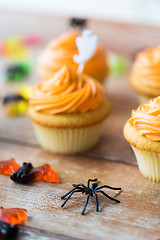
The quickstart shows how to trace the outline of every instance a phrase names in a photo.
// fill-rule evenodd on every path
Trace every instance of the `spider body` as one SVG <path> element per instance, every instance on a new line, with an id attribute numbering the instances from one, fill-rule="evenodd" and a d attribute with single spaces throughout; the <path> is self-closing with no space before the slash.
<path id="1" fill-rule="evenodd" d="M 71 186 L 75 187 L 63 196 L 60 198 L 62 199 L 66 198 L 64 202 L 61 206 L 62 208 L 74 193 L 81 192 L 83 194 L 88 195 L 86 199 L 86 201 L 83 209 L 81 213 L 83 215 L 85 211 L 90 197 L 95 197 L 96 206 L 96 210 L 97 212 L 99 211 L 99 207 L 97 193 L 101 193 L 105 196 L 111 200 L 116 201 L 114 202 L 120 203 L 120 201 L 111 197 L 102 190 L 100 189 L 107 188 L 113 190 L 121 190 L 121 188 L 117 188 L 111 187 L 107 185 L 104 185 L 100 187 L 98 187 L 97 179 L 89 179 L 86 186 L 83 184 L 82 183 L 78 184 L 74 184 Z M 91 185 L 90 187 L 90 182 L 95 182 Z"/>

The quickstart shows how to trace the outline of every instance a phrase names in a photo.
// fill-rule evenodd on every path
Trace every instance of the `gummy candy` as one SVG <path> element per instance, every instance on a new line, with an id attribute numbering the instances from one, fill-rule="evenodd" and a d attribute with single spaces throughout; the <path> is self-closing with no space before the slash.
<path id="1" fill-rule="evenodd" d="M 83 29 L 86 25 L 87 23 L 87 19 L 81 18 L 71 18 L 69 22 L 70 26 L 79 28 Z"/>
<path id="2" fill-rule="evenodd" d="M 26 113 L 28 108 L 28 103 L 26 99 L 24 99 L 24 97 L 20 95 L 16 94 L 17 95 L 8 95 L 4 97 L 2 103 L 3 101 L 3 105 L 5 108 L 6 115 L 10 116 L 10 117 L 18 115 L 22 115 Z"/>
<path id="3" fill-rule="evenodd" d="M 18 64 L 17 64 L 10 66 L 6 69 L 6 77 L 7 81 L 13 82 L 14 81 L 22 81 L 26 79 L 31 70 L 29 64 L 25 63 L 20 63 Z"/>
<path id="4" fill-rule="evenodd" d="M 5 57 L 9 57 L 21 60 L 24 59 L 28 58 L 30 54 L 30 52 L 29 48 L 26 47 L 29 46 L 35 46 L 40 44 L 43 42 L 43 38 L 39 36 L 35 35 L 29 35 L 27 36 L 12 36 L 8 38 L 4 39 L 4 40 L 0 47 L 0 55 Z"/>
<path id="5" fill-rule="evenodd" d="M 9 160 L 0 162 L 0 172 L 1 174 L 10 175 L 11 180 L 12 180 L 18 183 L 25 184 L 29 183 L 30 182 L 39 181 L 54 182 L 58 182 L 59 180 L 59 178 L 56 172 L 51 168 L 49 164 L 45 164 L 39 167 L 35 168 L 34 168 L 31 163 L 23 163 L 23 165 L 21 168 L 20 165 L 14 160 L 16 159 L 12 158 Z"/>
<path id="6" fill-rule="evenodd" d="M 0 47 L 0 54 L 5 57 L 11 57 L 17 59 L 24 59 L 28 57 L 29 55 L 29 49 L 24 46 L 22 40 L 22 38 L 17 36 L 13 36 L 5 39 Z"/>
<path id="7" fill-rule="evenodd" d="M 5 39 L 4 38 L 4 43 L 7 47 L 8 46 L 13 49 L 14 48 L 16 48 L 21 45 L 21 38 L 18 36 L 11 36 L 9 37 Z"/>
<path id="8" fill-rule="evenodd" d="M 22 115 L 26 113 L 28 108 L 28 104 L 29 94 L 31 93 L 32 89 L 32 87 L 28 85 L 23 85 L 25 86 L 22 86 L 17 90 L 18 94 L 7 95 L 3 97 L 3 98 L 2 102 L 5 108 L 6 115 L 10 116 L 10 117 L 18 115 Z"/>
<path id="9" fill-rule="evenodd" d="M 20 37 L 12 36 L 14 37 L 10 37 L 4 40 L 1 46 L 1 54 L 5 56 L 11 55 L 11 53 L 16 51 L 19 47 L 21 43 L 20 39 L 18 38 Z"/>
<path id="10" fill-rule="evenodd" d="M 16 172 L 12 173 L 10 177 L 11 179 L 12 180 L 18 183 L 25 184 L 36 181 L 57 182 L 59 181 L 59 178 L 55 171 L 51 168 L 49 164 L 45 164 L 39 167 L 35 168 L 33 167 L 31 163 L 23 163 L 23 166 L 19 168 Z"/>
<path id="11" fill-rule="evenodd" d="M 126 73 L 127 69 L 127 64 L 126 60 L 122 57 L 112 53 L 109 56 L 109 63 L 111 76 L 112 75 L 116 77 L 120 77 L 122 76 Z"/>
<path id="12" fill-rule="evenodd" d="M 35 178 L 34 174 L 31 173 L 31 171 L 33 168 L 32 164 L 30 163 L 23 163 L 23 166 L 21 167 L 15 172 L 11 174 L 10 179 L 18 183 L 25 184 L 30 183 L 28 182 L 33 182 L 34 178 Z"/>
<path id="13" fill-rule="evenodd" d="M 18 95 L 19 94 L 25 99 L 28 101 L 29 100 L 29 96 L 31 93 L 33 88 L 29 85 L 26 84 L 22 86 L 16 91 L 18 91 Z"/>
<path id="14" fill-rule="evenodd" d="M 27 36 L 22 39 L 22 43 L 25 45 L 29 46 L 33 46 L 41 44 L 43 42 L 43 38 L 39 36 L 33 35 L 29 35 L 31 36 Z"/>
<path id="15" fill-rule="evenodd" d="M 26 100 L 23 98 L 24 97 L 18 94 L 13 94 L 15 95 L 7 95 L 3 97 L 2 101 L 3 105 L 7 104 L 11 102 L 17 102 L 22 100 Z"/>
<path id="16" fill-rule="evenodd" d="M 14 237 L 18 232 L 18 228 L 16 225 L 16 224 L 20 224 L 24 223 L 27 219 L 27 215 L 28 213 L 26 209 L 17 208 L 13 208 L 5 209 L 2 207 L 0 207 L 0 239 L 13 239 Z"/>
<path id="17" fill-rule="evenodd" d="M 58 182 L 59 180 L 59 178 L 56 172 L 51 168 L 49 164 L 45 164 L 41 166 L 36 168 L 33 168 L 31 172 L 35 174 L 35 176 L 36 176 L 34 181 L 39 181 L 54 182 Z"/>
<path id="18" fill-rule="evenodd" d="M 20 165 L 16 162 L 14 158 L 9 159 L 11 160 L 5 161 L 1 161 L 0 164 L 0 174 L 10 175 L 19 169 Z"/>
<path id="19" fill-rule="evenodd" d="M 24 60 L 29 58 L 30 54 L 30 50 L 25 47 L 21 47 L 23 46 L 16 48 L 18 49 L 13 49 L 11 52 L 11 49 L 7 55 L 7 57 L 10 57 L 16 60 Z"/>
<path id="20" fill-rule="evenodd" d="M 10 104 L 5 107 L 6 115 L 9 115 L 7 116 L 11 117 L 19 115 L 24 115 L 27 111 L 28 107 L 28 103 L 25 101 L 21 101 L 17 102 L 14 102 Z"/>
<path id="21" fill-rule="evenodd" d="M 25 222 L 26 222 L 27 218 L 27 215 L 28 213 L 26 209 L 18 208 L 11 208 L 5 209 L 2 207 L 0 207 L 0 221 L 2 221 L 13 225 L 17 224 L 21 224 Z"/>
<path id="22" fill-rule="evenodd" d="M 4 56 L 5 57 L 9 57 L 13 58 L 17 60 L 20 60 L 25 59 L 29 57 L 30 53 L 29 49 L 25 48 L 27 47 L 17 46 L 12 46 L 5 43 L 2 43 L 4 44 L 0 46 L 0 55 Z"/>
<path id="23" fill-rule="evenodd" d="M 1 221 L 0 222 L 0 239 L 12 239 L 17 235 L 18 231 L 18 227 L 16 225 L 12 225 L 8 223 Z"/>

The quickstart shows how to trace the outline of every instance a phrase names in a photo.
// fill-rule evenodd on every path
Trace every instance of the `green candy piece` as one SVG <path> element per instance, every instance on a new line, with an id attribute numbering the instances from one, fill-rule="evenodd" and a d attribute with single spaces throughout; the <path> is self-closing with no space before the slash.
<path id="1" fill-rule="evenodd" d="M 28 76 L 31 71 L 31 68 L 29 64 L 27 63 L 21 63 L 11 66 L 9 66 L 6 70 L 6 77 L 7 81 L 12 82 L 17 82 L 25 80 Z"/>
<path id="2" fill-rule="evenodd" d="M 111 54 L 109 57 L 109 62 L 110 72 L 112 76 L 119 77 L 123 76 L 126 73 L 127 69 L 127 64 L 126 60 L 122 57 L 115 54 Z"/>

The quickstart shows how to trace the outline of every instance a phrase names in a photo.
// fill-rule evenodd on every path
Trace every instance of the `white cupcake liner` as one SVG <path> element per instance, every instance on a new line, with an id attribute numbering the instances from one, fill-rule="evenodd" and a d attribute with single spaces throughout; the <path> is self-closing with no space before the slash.
<path id="1" fill-rule="evenodd" d="M 35 123 L 33 123 L 36 136 L 39 143 L 42 147 L 43 148 L 52 152 L 59 153 L 74 153 L 83 152 L 88 150 L 97 144 L 100 137 L 101 130 L 102 126 L 102 122 L 99 123 L 91 126 L 79 128 L 59 128 L 42 126 L 42 125 Z"/>
<path id="2" fill-rule="evenodd" d="M 135 147 L 131 145 L 132 148 L 134 152 L 138 163 L 138 167 L 139 167 L 141 173 L 148 179 L 156 182 L 160 182 L 160 154 L 158 153 L 151 152 L 138 149 Z"/>

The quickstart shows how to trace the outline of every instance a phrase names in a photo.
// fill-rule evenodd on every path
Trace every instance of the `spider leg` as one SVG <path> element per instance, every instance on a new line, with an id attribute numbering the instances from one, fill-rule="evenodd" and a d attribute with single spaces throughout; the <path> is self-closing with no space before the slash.
<path id="1" fill-rule="evenodd" d="M 95 197 L 96 207 L 96 211 L 98 212 L 99 211 L 98 198 L 96 193 L 94 191 L 93 193 Z"/>
<path id="2" fill-rule="evenodd" d="M 81 186 L 86 189 L 87 188 L 84 184 L 80 183 L 81 184 L 72 184 L 73 187 L 80 187 Z"/>
<path id="3" fill-rule="evenodd" d="M 111 200 L 116 201 L 114 202 L 120 203 L 120 201 L 116 199 L 111 197 L 107 194 L 101 190 L 97 190 L 99 191 L 95 190 L 96 192 L 100 192 L 104 195 Z"/>
<path id="4" fill-rule="evenodd" d="M 83 216 L 86 209 L 90 196 L 89 194 L 86 199 L 86 201 L 83 209 L 81 213 Z"/>
<path id="5" fill-rule="evenodd" d="M 107 185 L 103 185 L 103 186 L 96 188 L 96 190 L 99 190 L 103 188 L 106 188 L 114 190 L 121 190 L 121 188 L 115 188 Z"/>
<path id="6" fill-rule="evenodd" d="M 80 189 L 78 190 L 83 189 L 79 187 L 75 187 L 67 193 L 60 198 L 63 199 L 76 189 Z"/>
<path id="7" fill-rule="evenodd" d="M 82 191 L 80 190 L 74 190 L 76 191 L 72 191 L 68 197 L 66 199 L 61 206 L 62 207 L 63 207 L 73 194 L 73 193 L 80 192 Z"/>
<path id="8" fill-rule="evenodd" d="M 90 184 L 90 182 L 96 182 L 98 180 L 96 179 L 89 179 L 87 183 L 87 187 L 89 188 Z"/>

